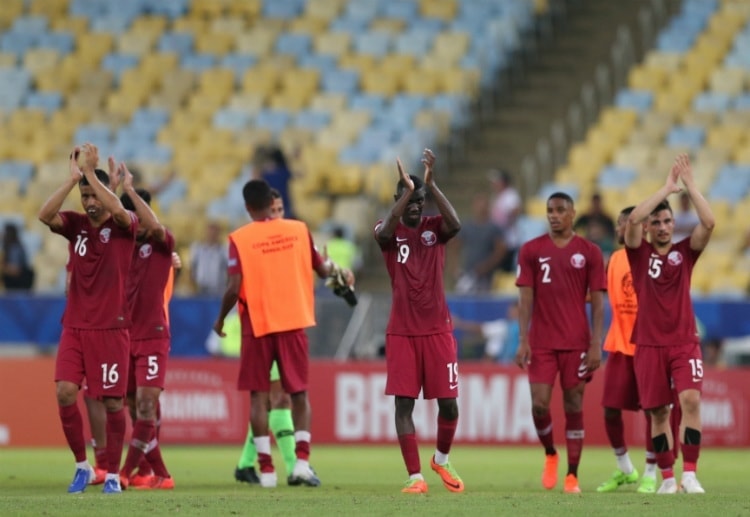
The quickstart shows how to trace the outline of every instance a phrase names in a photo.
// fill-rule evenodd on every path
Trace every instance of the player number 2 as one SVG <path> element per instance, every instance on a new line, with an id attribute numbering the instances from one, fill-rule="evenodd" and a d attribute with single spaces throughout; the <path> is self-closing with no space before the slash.
<path id="1" fill-rule="evenodd" d="M 101 364 L 102 374 L 102 380 L 103 384 L 116 384 L 119 379 L 118 365 L 117 363 L 110 365 L 104 363 Z"/>
<path id="2" fill-rule="evenodd" d="M 692 372 L 692 376 L 696 378 L 703 378 L 703 368 L 702 359 L 696 359 L 694 358 L 689 360 Z"/>
<path id="3" fill-rule="evenodd" d="M 550 274 L 551 268 L 550 264 L 546 263 L 542 263 L 540 267 L 542 272 L 542 283 L 551 283 L 551 279 Z"/>
<path id="4" fill-rule="evenodd" d="M 84 237 L 78 234 L 74 248 L 74 252 L 80 256 L 85 256 L 87 251 L 87 243 L 88 237 Z"/>
<path id="5" fill-rule="evenodd" d="M 398 251 L 397 262 L 402 264 L 406 262 L 408 258 L 410 252 L 410 248 L 407 244 L 403 244 L 403 245 L 398 246 Z"/>

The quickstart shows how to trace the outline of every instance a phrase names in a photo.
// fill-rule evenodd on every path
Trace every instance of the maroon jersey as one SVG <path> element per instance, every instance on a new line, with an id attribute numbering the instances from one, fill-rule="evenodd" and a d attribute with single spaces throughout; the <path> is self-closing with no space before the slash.
<path id="1" fill-rule="evenodd" d="M 638 300 L 638 310 L 632 335 L 631 342 L 637 345 L 664 346 L 692 344 L 699 342 L 694 313 L 690 295 L 690 287 L 692 270 L 702 251 L 690 249 L 690 239 L 684 239 L 677 243 L 673 244 L 666 255 L 660 255 L 650 242 L 643 240 L 638 248 L 626 248 L 634 286 Z"/>
<path id="2" fill-rule="evenodd" d="M 560 350 L 588 350 L 590 343 L 590 328 L 586 312 L 586 298 L 589 291 L 606 291 L 606 278 L 601 250 L 593 243 L 579 236 L 575 235 L 565 247 L 556 246 L 549 235 L 545 234 L 527 242 L 520 248 L 516 285 L 520 287 L 531 287 L 534 292 L 532 313 L 529 332 L 530 347 Z"/>
<path id="3" fill-rule="evenodd" d="M 136 244 L 133 254 L 129 275 L 126 284 L 126 293 L 132 325 L 129 333 L 132 340 L 152 339 L 169 337 L 169 326 L 165 306 L 165 291 L 172 266 L 172 253 L 175 247 L 174 237 L 167 229 L 165 242 L 158 242 L 152 239 Z"/>
<path id="4" fill-rule="evenodd" d="M 128 228 L 120 228 L 111 217 L 97 228 L 92 225 L 88 217 L 84 214 L 72 211 L 64 211 L 59 213 L 63 223 L 60 231 L 52 230 L 68 239 L 70 252 L 68 268 L 72 277 L 62 321 L 63 326 L 82 329 L 108 329 L 129 327 L 130 323 L 127 311 L 125 293 L 125 285 L 131 262 L 137 226 L 137 219 L 134 213 L 130 213 L 131 223 Z"/>
<path id="5" fill-rule="evenodd" d="M 440 233 L 442 216 L 423 217 L 417 228 L 411 228 L 399 222 L 390 241 L 380 247 L 391 279 L 392 295 L 392 303 L 387 333 L 406 336 L 421 336 L 452 332 L 452 325 L 444 291 L 443 276 L 446 240 Z M 376 230 L 383 221 L 377 221 Z"/>
<path id="6" fill-rule="evenodd" d="M 252 326 L 249 315 L 249 311 L 244 294 L 244 287 L 241 285 L 238 303 L 238 307 L 240 318 L 242 335 L 253 335 Z M 242 271 L 239 254 L 233 239 L 229 239 L 228 262 L 228 275 L 238 274 L 241 275 Z M 315 247 L 311 234 L 310 241 L 312 260 L 311 267 L 315 270 L 325 262 Z"/>

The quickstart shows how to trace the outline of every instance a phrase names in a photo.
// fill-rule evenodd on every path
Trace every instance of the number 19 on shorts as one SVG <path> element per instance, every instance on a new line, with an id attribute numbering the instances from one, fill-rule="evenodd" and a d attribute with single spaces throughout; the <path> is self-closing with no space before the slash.
<path id="1" fill-rule="evenodd" d="M 453 362 L 448 364 L 447 362 L 446 367 L 448 371 L 448 376 L 449 386 L 450 390 L 455 390 L 458 386 L 458 362 Z"/>

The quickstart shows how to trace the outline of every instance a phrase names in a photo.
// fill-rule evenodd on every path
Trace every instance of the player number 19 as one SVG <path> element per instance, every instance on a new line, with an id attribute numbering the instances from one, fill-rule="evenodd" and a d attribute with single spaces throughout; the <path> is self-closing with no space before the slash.
<path id="1" fill-rule="evenodd" d="M 398 250 L 397 261 L 399 263 L 405 263 L 407 260 L 410 252 L 410 248 L 407 244 L 403 244 L 398 246 Z"/>

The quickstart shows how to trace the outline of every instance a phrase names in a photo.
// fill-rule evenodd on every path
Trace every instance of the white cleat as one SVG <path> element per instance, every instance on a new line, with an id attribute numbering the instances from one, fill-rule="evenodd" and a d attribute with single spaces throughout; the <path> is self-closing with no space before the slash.
<path id="1" fill-rule="evenodd" d="M 675 478 L 670 478 L 663 480 L 661 485 L 657 491 L 657 494 L 676 494 L 678 491 L 678 487 Z"/>
<path id="2" fill-rule="evenodd" d="M 275 488 L 277 485 L 277 476 L 275 471 L 273 472 L 265 473 L 261 472 L 260 477 L 260 483 L 261 487 L 266 488 Z"/>
<path id="3" fill-rule="evenodd" d="M 681 482 L 682 489 L 685 493 L 690 494 L 704 494 L 705 491 L 696 477 L 693 475 L 691 476 L 683 476 Z"/>

